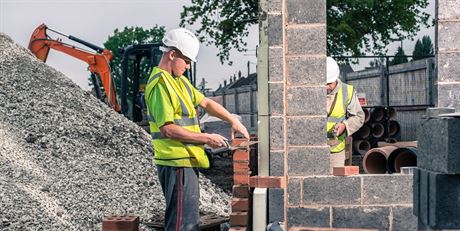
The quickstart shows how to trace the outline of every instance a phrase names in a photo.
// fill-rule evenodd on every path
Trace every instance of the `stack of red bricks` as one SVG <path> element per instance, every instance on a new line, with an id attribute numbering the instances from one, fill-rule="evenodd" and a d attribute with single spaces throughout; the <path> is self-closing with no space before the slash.
<path id="1" fill-rule="evenodd" d="M 233 152 L 233 186 L 232 193 L 233 195 L 231 204 L 232 206 L 232 212 L 230 216 L 230 223 L 231 227 L 230 231 L 243 230 L 249 230 L 248 228 L 250 220 L 249 218 L 250 212 L 250 190 L 249 181 L 251 173 L 250 166 L 250 149 L 238 149 Z M 234 139 L 232 145 L 237 145 L 245 141 L 245 139 Z"/>

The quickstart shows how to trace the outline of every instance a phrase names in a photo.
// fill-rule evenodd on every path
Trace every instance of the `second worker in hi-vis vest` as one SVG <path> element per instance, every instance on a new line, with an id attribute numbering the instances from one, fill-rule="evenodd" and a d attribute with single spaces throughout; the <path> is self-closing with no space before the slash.
<path id="1" fill-rule="evenodd" d="M 333 58 L 327 56 L 327 116 L 327 129 L 328 143 L 330 147 L 331 156 L 330 157 L 330 163 L 331 173 L 333 167 L 340 167 L 345 165 L 345 141 L 346 137 L 351 135 L 362 127 L 365 116 L 357 97 L 353 86 L 344 83 L 339 79 L 340 71 L 338 64 Z"/>
<path id="2" fill-rule="evenodd" d="M 226 138 L 218 134 L 201 133 L 195 108 L 198 106 L 204 109 L 208 114 L 229 122 L 232 128 L 232 136 L 236 133 L 241 133 L 245 138 L 250 139 L 246 128 L 224 108 L 217 103 L 207 98 L 194 87 L 190 83 L 183 75 L 186 69 L 190 68 L 191 62 L 195 62 L 199 48 L 199 41 L 193 33 L 183 28 L 167 31 L 162 41 L 164 45 L 160 48 L 163 52 L 159 65 L 154 68 L 146 86 L 145 96 L 147 107 L 147 111 L 154 150 L 154 160 L 157 167 L 159 180 L 166 200 L 165 223 L 165 231 L 180 231 L 199 230 L 199 191 L 198 172 L 195 168 L 208 168 L 210 163 L 205 153 L 203 145 L 206 144 L 214 148 L 227 146 Z"/>

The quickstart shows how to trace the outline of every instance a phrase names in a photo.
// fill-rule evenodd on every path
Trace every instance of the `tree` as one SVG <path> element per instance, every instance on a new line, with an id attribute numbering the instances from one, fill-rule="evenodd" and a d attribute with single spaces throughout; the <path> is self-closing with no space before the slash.
<path id="1" fill-rule="evenodd" d="M 122 54 L 119 49 L 121 48 L 125 48 L 131 45 L 139 44 L 152 43 L 156 43 L 160 42 L 165 32 L 165 27 L 156 25 L 150 29 L 145 29 L 141 27 L 126 27 L 122 30 L 116 29 L 114 30 L 114 34 L 108 37 L 107 41 L 104 43 L 104 47 L 112 52 L 114 56 L 111 62 L 111 67 L 112 77 L 114 81 L 117 91 L 117 95 L 121 95 L 122 59 Z M 140 67 L 140 83 L 146 83 L 149 76 L 152 68 L 150 64 L 147 60 L 142 60 Z M 127 71 L 132 74 L 132 67 Z M 130 79 L 128 74 L 128 76 L 128 82 Z M 127 92 L 131 92 L 129 88 Z M 127 65 L 130 67 L 133 65 Z"/>
<path id="2" fill-rule="evenodd" d="M 387 52 L 386 47 L 389 43 L 413 37 L 419 30 L 421 25 L 428 26 L 429 14 L 420 11 L 428 5 L 428 0 L 327 0 L 327 55 L 361 55 L 368 52 L 375 54 L 382 54 Z M 247 29 L 258 22 L 258 0 L 238 0 L 232 1 L 206 0 L 192 0 L 192 6 L 184 6 L 181 16 L 181 26 L 202 23 L 197 31 L 201 40 L 220 48 L 218 55 L 222 63 L 229 60 L 229 52 L 233 47 L 239 51 L 245 51 L 245 44 L 242 39 L 249 34 Z"/>
<path id="3" fill-rule="evenodd" d="M 413 56 L 413 60 L 417 60 L 422 59 L 427 57 L 425 56 L 429 56 L 434 54 L 433 44 L 429 36 L 423 36 L 422 39 L 423 40 L 417 39 L 412 55 Z"/>
<path id="4" fill-rule="evenodd" d="M 403 63 L 407 63 L 408 61 L 407 56 L 406 56 L 404 51 L 402 47 L 400 46 L 399 46 L 396 53 L 395 52 L 395 57 L 393 59 L 390 63 L 390 65 L 395 65 Z"/>

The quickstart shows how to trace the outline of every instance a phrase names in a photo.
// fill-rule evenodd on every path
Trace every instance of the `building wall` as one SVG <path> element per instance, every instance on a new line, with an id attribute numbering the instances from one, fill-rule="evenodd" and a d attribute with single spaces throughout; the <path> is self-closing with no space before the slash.
<path id="1" fill-rule="evenodd" d="M 416 218 L 412 214 L 412 175 L 362 175 L 350 177 L 337 177 L 329 174 L 329 148 L 326 143 L 325 127 L 326 123 L 326 92 L 325 88 L 326 70 L 326 0 L 268 0 L 268 10 L 260 14 L 267 14 L 268 57 L 259 57 L 259 59 L 268 58 L 268 76 L 258 76 L 258 80 L 268 77 L 269 131 L 269 152 L 258 155 L 269 155 L 270 175 L 286 176 L 288 186 L 286 190 L 273 189 L 269 191 L 269 221 L 281 220 L 286 222 L 287 228 L 296 227 L 330 227 L 377 228 L 383 230 L 416 230 Z"/>

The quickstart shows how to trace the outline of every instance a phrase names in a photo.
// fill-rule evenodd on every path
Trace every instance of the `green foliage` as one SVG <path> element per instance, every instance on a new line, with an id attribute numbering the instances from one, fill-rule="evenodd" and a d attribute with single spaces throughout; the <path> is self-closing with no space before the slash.
<path id="1" fill-rule="evenodd" d="M 131 45 L 140 44 L 152 43 L 156 43 L 160 42 L 165 32 L 165 27 L 156 25 L 150 29 L 145 29 L 141 27 L 125 27 L 123 30 L 115 29 L 113 35 L 109 36 L 107 40 L 104 44 L 105 48 L 113 52 L 114 57 L 111 63 L 111 68 L 112 76 L 114 80 L 116 86 L 117 92 L 117 96 L 121 94 L 122 61 L 122 53 L 120 53 L 120 48 L 125 48 Z M 141 79 L 141 83 L 145 83 L 149 76 L 152 68 L 147 60 L 142 60 L 140 67 Z M 132 65 L 128 65 L 129 67 L 128 73 L 133 73 Z M 128 81 L 131 81 L 129 77 L 128 76 Z"/>
<path id="2" fill-rule="evenodd" d="M 390 60 L 390 65 L 395 65 L 403 63 L 407 63 L 408 61 L 407 56 L 406 56 L 404 51 L 402 47 L 398 47 L 397 52 L 396 51 L 395 56 L 391 62 Z"/>
<path id="3" fill-rule="evenodd" d="M 419 30 L 421 25 L 428 27 L 429 14 L 420 11 L 428 5 L 428 0 L 327 0 L 327 55 L 361 55 L 365 53 L 371 53 L 377 55 L 387 53 L 386 47 L 389 43 L 414 37 Z M 244 52 L 246 44 L 242 41 L 248 34 L 247 30 L 250 26 L 258 23 L 258 0 L 238 0 L 230 1 L 208 0 L 192 0 L 191 6 L 184 7 L 181 16 L 181 26 L 201 23 L 201 27 L 197 31 L 201 40 L 216 46 L 221 50 L 218 54 L 222 63 L 229 60 L 229 51 L 233 48 Z"/>
<path id="4" fill-rule="evenodd" d="M 423 36 L 421 41 L 419 38 L 416 42 L 412 55 L 413 56 L 413 60 L 417 60 L 422 59 L 427 57 L 425 56 L 429 56 L 434 54 L 434 51 L 433 44 L 429 36 Z"/>
<path id="5" fill-rule="evenodd" d="M 206 42 L 210 45 L 214 45 L 221 50 L 217 55 L 220 59 L 221 63 L 227 62 L 231 65 L 232 63 L 229 59 L 229 51 L 233 48 L 240 52 L 246 51 L 246 43 L 243 39 L 249 35 L 248 29 L 250 26 L 258 23 L 258 0 L 234 0 L 230 1 L 212 0 L 192 0 L 192 6 L 184 6 L 181 15 L 181 19 L 180 26 L 192 25 L 198 22 L 202 25 L 197 31 L 199 39 Z"/>

